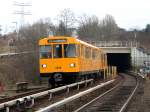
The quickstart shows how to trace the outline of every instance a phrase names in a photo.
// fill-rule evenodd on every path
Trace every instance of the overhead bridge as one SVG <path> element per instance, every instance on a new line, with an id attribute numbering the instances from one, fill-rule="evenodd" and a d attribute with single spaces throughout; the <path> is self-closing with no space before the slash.
<path id="1" fill-rule="evenodd" d="M 144 62 L 149 60 L 150 62 L 150 55 L 143 50 L 145 49 L 140 48 L 140 44 L 135 41 L 95 41 L 97 42 L 91 41 L 93 42 L 89 42 L 89 43 L 101 48 L 104 49 L 104 50 L 107 54 L 108 65 L 113 66 L 117 66 L 119 72 L 124 72 L 122 71 L 128 70 L 132 68 L 144 66 Z"/>

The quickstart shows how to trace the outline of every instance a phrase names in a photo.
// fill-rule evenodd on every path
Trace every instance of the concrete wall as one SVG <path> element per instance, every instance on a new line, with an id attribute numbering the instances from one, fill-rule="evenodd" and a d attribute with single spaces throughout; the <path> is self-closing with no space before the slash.
<path id="1" fill-rule="evenodd" d="M 135 47 L 132 47 L 131 50 L 131 56 L 132 66 L 141 67 L 139 66 L 144 66 L 144 62 L 146 61 L 150 61 L 150 56 L 146 53 L 139 49 Z"/>

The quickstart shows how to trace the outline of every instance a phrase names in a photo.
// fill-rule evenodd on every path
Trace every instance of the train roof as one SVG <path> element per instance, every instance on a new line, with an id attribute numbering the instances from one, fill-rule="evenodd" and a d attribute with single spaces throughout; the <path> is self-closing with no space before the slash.
<path id="1" fill-rule="evenodd" d="M 70 42 L 73 43 L 78 43 L 86 45 L 97 49 L 101 49 L 97 47 L 88 43 L 81 40 L 77 38 L 73 37 L 57 36 L 53 36 L 55 37 L 50 36 L 46 38 L 44 38 L 39 40 L 39 44 L 45 42 L 47 42 L 49 40 L 54 40 L 63 39 L 61 40 L 65 39 L 69 40 L 69 44 Z"/>

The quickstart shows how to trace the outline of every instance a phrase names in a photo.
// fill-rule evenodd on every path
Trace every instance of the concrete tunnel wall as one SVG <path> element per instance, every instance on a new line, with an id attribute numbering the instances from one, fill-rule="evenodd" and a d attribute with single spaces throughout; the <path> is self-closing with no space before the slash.
<path id="1" fill-rule="evenodd" d="M 130 53 L 107 53 L 107 55 L 108 65 L 113 66 L 117 66 L 118 73 L 119 72 L 123 72 L 127 70 L 131 69 L 131 58 Z"/>

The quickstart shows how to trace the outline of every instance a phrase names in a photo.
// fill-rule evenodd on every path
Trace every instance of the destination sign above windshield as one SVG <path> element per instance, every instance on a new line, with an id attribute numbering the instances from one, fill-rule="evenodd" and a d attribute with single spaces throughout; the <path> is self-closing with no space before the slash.
<path id="1" fill-rule="evenodd" d="M 65 39 L 50 39 L 49 38 L 48 43 L 56 43 L 67 42 L 67 40 Z"/>

